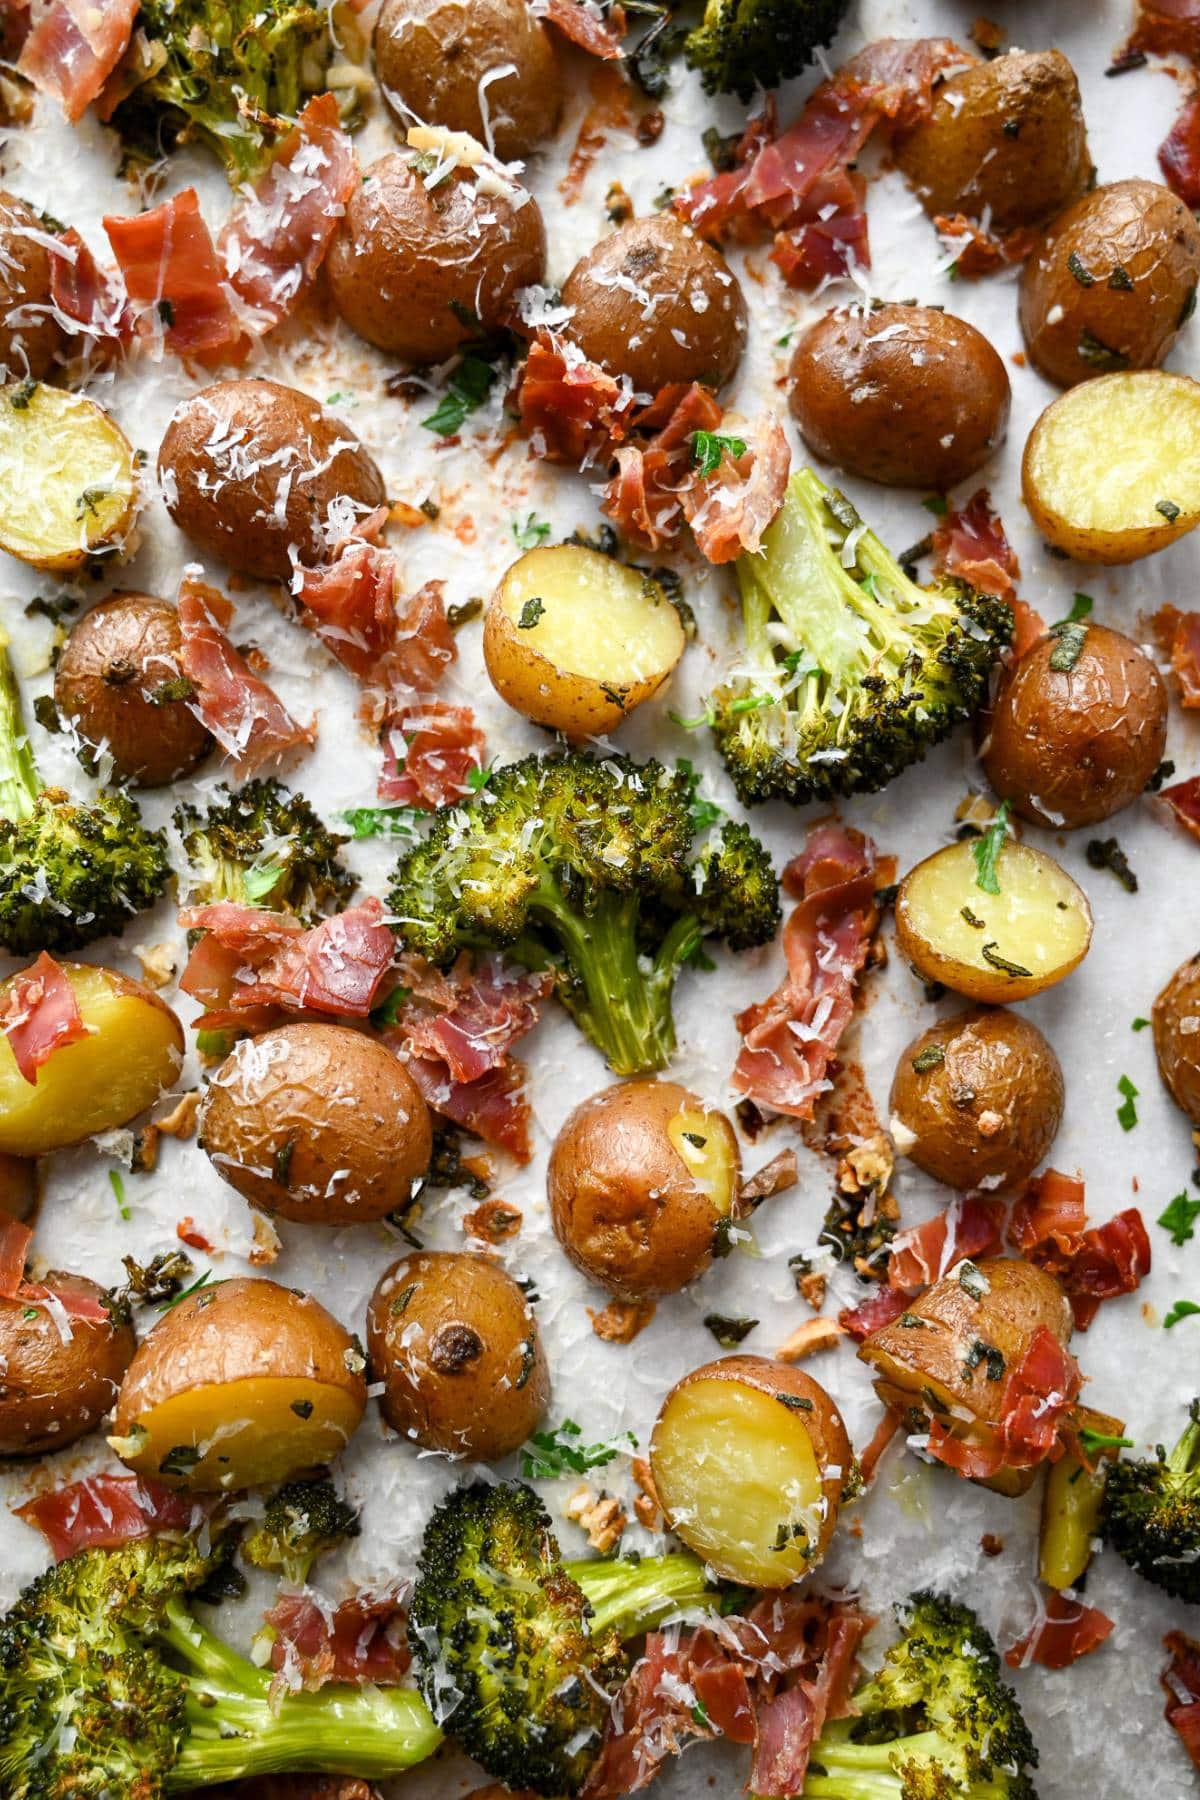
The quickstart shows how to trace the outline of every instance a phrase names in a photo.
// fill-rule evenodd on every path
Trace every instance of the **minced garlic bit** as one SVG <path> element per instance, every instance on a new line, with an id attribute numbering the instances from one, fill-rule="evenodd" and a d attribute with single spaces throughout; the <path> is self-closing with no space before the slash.
<path id="1" fill-rule="evenodd" d="M 790 1364 L 797 1363 L 812 1355 L 833 1349 L 845 1335 L 843 1328 L 832 1318 L 815 1318 L 804 1323 L 795 1330 L 775 1352 L 775 1359 Z"/>
<path id="2" fill-rule="evenodd" d="M 252 1232 L 253 1242 L 247 1258 L 256 1267 L 271 1264 L 277 1260 L 282 1246 L 278 1232 L 269 1217 L 256 1209 L 252 1209 Z"/>
<path id="3" fill-rule="evenodd" d="M 175 946 L 168 942 L 154 944 L 134 945 L 135 953 L 141 965 L 145 980 L 150 987 L 157 989 L 166 986 L 175 974 L 178 960 Z"/>
<path id="4" fill-rule="evenodd" d="M 449 163 L 474 167 L 484 161 L 487 155 L 485 146 L 468 133 L 451 131 L 441 127 L 417 125 L 408 128 L 406 141 L 409 147 L 419 151 L 435 154 Z"/>
<path id="5" fill-rule="evenodd" d="M 827 1278 L 825 1274 L 811 1270 L 800 1276 L 797 1285 L 799 1293 L 814 1312 L 819 1312 L 824 1303 L 827 1287 Z"/>
<path id="6" fill-rule="evenodd" d="M 157 1133 L 181 1140 L 188 1140 L 194 1136 L 201 1097 L 199 1089 L 183 1094 L 170 1112 L 153 1122 Z"/>
<path id="7" fill-rule="evenodd" d="M 634 1512 L 638 1521 L 645 1529 L 654 1531 L 659 1529 L 662 1510 L 649 1461 L 646 1457 L 633 1457 L 631 1466 L 634 1480 L 640 1491 L 634 1502 Z"/>
<path id="8" fill-rule="evenodd" d="M 595 1497 L 586 1483 L 581 1483 L 568 1498 L 565 1509 L 566 1515 L 586 1531 L 590 1546 L 603 1554 L 610 1552 L 618 1542 L 629 1520 L 621 1504 L 615 1497 L 602 1493 Z"/>
<path id="9" fill-rule="evenodd" d="M 605 1342 L 628 1344 L 649 1324 L 655 1315 L 656 1305 L 655 1301 L 629 1302 L 614 1299 L 600 1312 L 587 1308 L 594 1333 Z"/>

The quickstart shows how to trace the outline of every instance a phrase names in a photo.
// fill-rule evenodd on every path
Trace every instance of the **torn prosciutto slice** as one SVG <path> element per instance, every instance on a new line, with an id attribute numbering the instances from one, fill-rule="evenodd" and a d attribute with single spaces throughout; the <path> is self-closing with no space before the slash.
<path id="1" fill-rule="evenodd" d="M 1028 1630 L 1003 1653 L 1009 1668 L 1020 1669 L 1036 1664 L 1055 1671 L 1066 1668 L 1104 1643 L 1114 1628 L 1114 1621 L 1097 1609 L 1090 1607 L 1070 1593 L 1048 1589 L 1039 1594 L 1040 1607 L 1038 1616 Z"/>
<path id="2" fill-rule="evenodd" d="M 177 353 L 207 362 L 241 354 L 245 339 L 224 284 L 224 271 L 201 213 L 195 188 L 188 188 L 158 206 L 131 218 L 105 216 L 103 223 L 131 301 L 143 310 L 138 328 L 150 334 L 161 330 L 168 346 Z"/>
<path id="3" fill-rule="evenodd" d="M 188 574 L 184 576 L 177 605 L 182 637 L 179 659 L 182 673 L 195 687 L 192 709 L 237 766 L 239 773 L 251 773 L 299 746 L 310 747 L 315 741 L 315 730 L 298 725 L 269 686 L 253 673 L 226 633 L 234 615 L 231 603 L 218 591 Z"/>
<path id="4" fill-rule="evenodd" d="M 299 1689 L 317 1690 L 330 1681 L 394 1685 L 402 1680 L 412 1662 L 406 1639 L 406 1615 L 395 1592 L 355 1595 L 334 1608 L 309 1591 L 282 1593 L 265 1617 L 275 1634 L 271 1649 L 271 1665 L 284 1691 Z"/>
<path id="5" fill-rule="evenodd" d="M 142 1476 L 99 1474 L 48 1491 L 13 1509 L 18 1516 L 43 1534 L 57 1562 L 86 1548 L 115 1548 L 159 1532 L 187 1533 L 198 1529 L 217 1501 L 200 1501 Z"/>
<path id="6" fill-rule="evenodd" d="M 0 1016 L 0 1029 L 7 1038 L 22 1079 L 35 1086 L 38 1071 L 58 1049 L 88 1035 L 75 993 L 63 968 L 43 950 L 35 962 L 10 980 Z"/>
<path id="7" fill-rule="evenodd" d="M 43 92 L 57 98 L 70 122 L 77 122 L 124 55 L 131 35 L 139 0 L 48 0 L 26 33 L 17 64 L 18 71 Z"/>

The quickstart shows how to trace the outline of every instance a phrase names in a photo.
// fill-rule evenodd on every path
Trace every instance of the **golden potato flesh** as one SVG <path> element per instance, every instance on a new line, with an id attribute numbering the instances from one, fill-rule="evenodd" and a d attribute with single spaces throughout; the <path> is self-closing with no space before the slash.
<path id="1" fill-rule="evenodd" d="M 1027 440 L 1022 469 L 1023 496 L 1036 528 L 1051 545 L 1078 560 L 1120 565 L 1156 552 L 1193 529 L 1200 520 L 1200 382 L 1158 369 L 1106 375 L 1067 390 L 1044 411 Z"/>
<path id="2" fill-rule="evenodd" d="M 88 1036 L 58 1048 L 39 1069 L 36 1085 L 23 1080 L 6 1037 L 0 1034 L 0 1154 L 33 1158 L 79 1142 L 94 1134 L 122 1126 L 157 1100 L 176 1080 L 183 1062 L 184 1039 L 181 1025 L 172 1011 L 148 987 L 119 973 L 93 965 L 61 964 L 76 995 Z M 0 1007 L 8 988 L 0 983 Z"/>
<path id="3" fill-rule="evenodd" d="M 524 717 L 574 739 L 608 733 L 665 684 L 682 654 L 686 643 L 678 612 L 652 578 L 584 546 L 564 545 L 532 549 L 509 568 L 490 602 L 484 626 L 484 654 L 489 674 L 499 694 Z"/>
<path id="4" fill-rule="evenodd" d="M 0 388 L 0 548 L 36 568 L 65 574 L 80 568 L 89 557 L 120 549 L 132 526 L 136 502 L 133 448 L 119 427 L 93 400 L 55 388 L 26 382 Z"/>
<path id="5" fill-rule="evenodd" d="M 96 1428 L 114 1405 L 124 1375 L 136 1348 L 131 1325 L 114 1323 L 110 1317 L 86 1318 L 72 1311 L 72 1298 L 95 1306 L 103 1300 L 103 1289 L 85 1277 L 50 1271 L 41 1283 L 54 1298 L 44 1303 L 20 1296 L 0 1298 L 0 1456 L 44 1453 L 64 1447 Z"/>
<path id="6" fill-rule="evenodd" d="M 261 1278 L 237 1278 L 200 1289 L 163 1314 L 139 1347 L 121 1389 L 110 1446 L 132 1470 L 193 1491 L 227 1490 L 282 1481 L 333 1461 L 354 1434 L 366 1406 L 365 1357 L 354 1339 L 315 1299 Z"/>
<path id="7" fill-rule="evenodd" d="M 798 1369 L 756 1356 L 723 1358 L 689 1373 L 667 1396 L 654 1427 L 650 1458 L 655 1490 L 672 1530 L 722 1578 L 761 1588 L 786 1587 L 804 1576 L 820 1561 L 835 1528 L 842 1494 L 852 1474 L 852 1450 L 839 1412 L 824 1388 Z"/>
<path id="8" fill-rule="evenodd" d="M 1120 1444 L 1102 1450 L 1089 1468 L 1067 1453 L 1047 1469 L 1043 1493 L 1039 1548 L 1039 1577 L 1046 1585 L 1059 1591 L 1076 1586 L 1091 1561 L 1094 1543 L 1100 1537 L 1100 1519 L 1108 1461 L 1120 1459 Z M 1086 1428 L 1113 1441 L 1125 1436 L 1124 1422 L 1079 1404 L 1071 1414 L 1076 1431 Z"/>
<path id="9" fill-rule="evenodd" d="M 934 853 L 904 876 L 895 902 L 898 948 L 925 980 L 939 982 L 973 1000 L 994 1005 L 1026 998 L 1064 979 L 1086 955 L 1092 936 L 1092 914 L 1086 895 L 1054 859 L 1031 847 L 1008 840 L 1001 848 L 996 867 L 999 895 L 980 889 L 972 842 L 957 843 Z"/>
<path id="10" fill-rule="evenodd" d="M 1153 1034 L 1160 1073 L 1173 1099 L 1195 1127 L 1200 1128 L 1200 957 L 1194 957 L 1179 967 L 1156 998 L 1152 1011 Z"/>

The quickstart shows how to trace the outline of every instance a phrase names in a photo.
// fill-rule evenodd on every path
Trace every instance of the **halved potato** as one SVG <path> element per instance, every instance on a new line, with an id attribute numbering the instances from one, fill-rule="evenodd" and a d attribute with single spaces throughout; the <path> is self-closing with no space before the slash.
<path id="1" fill-rule="evenodd" d="M 1200 382 L 1186 376 L 1154 369 L 1111 374 L 1087 381 L 1065 392 L 1044 411 L 1027 440 L 1022 469 L 1024 499 L 1035 525 L 1049 543 L 1074 559 L 1109 564 L 1129 563 L 1160 550 L 1200 524 Z"/>
<path id="2" fill-rule="evenodd" d="M 945 847 L 916 865 L 901 881 L 896 903 L 896 931 L 901 952 L 926 980 L 939 982 L 971 999 L 992 1005 L 1027 998 L 1065 978 L 1086 955 L 1092 937 L 1092 914 L 1086 895 L 1060 865 L 1041 851 L 1009 840 L 1001 848 L 996 863 L 997 895 L 980 889 L 971 840 Z"/>
<path id="3" fill-rule="evenodd" d="M 1068 1453 L 1048 1468 L 1043 1494 L 1039 1549 L 1039 1577 L 1044 1584 L 1060 1591 L 1076 1585 L 1090 1563 L 1093 1543 L 1100 1536 L 1100 1515 L 1108 1462 L 1120 1458 L 1120 1446 L 1101 1450 L 1091 1469 Z M 1124 1435 L 1124 1422 L 1081 1405 L 1074 1409 L 1073 1421 L 1077 1429 L 1085 1426 L 1104 1437 L 1119 1439 Z"/>
<path id="4" fill-rule="evenodd" d="M 483 638 L 485 660 L 493 684 L 504 699 L 527 718 L 575 740 L 612 731 L 628 714 L 662 688 L 682 655 L 686 640 L 677 610 L 650 576 L 583 546 L 566 544 L 530 550 L 507 570 L 488 607 Z"/>
<path id="5" fill-rule="evenodd" d="M 0 388 L 0 548 L 40 570 L 67 573 L 81 566 L 88 557 L 119 549 L 132 526 L 136 503 L 134 452 L 126 436 L 106 412 L 89 398 L 38 383 L 25 382 Z"/>
<path id="6" fill-rule="evenodd" d="M 118 972 L 94 965 L 63 963 L 63 968 L 75 994 L 89 1036 L 59 1047 L 39 1069 L 36 1085 L 24 1081 L 6 1037 L 0 1034 L 0 1154 L 33 1158 L 80 1142 L 90 1136 L 125 1124 L 152 1104 L 176 1079 L 183 1062 L 184 1036 L 179 1019 L 150 988 Z M 0 984 L 0 1010 L 10 983 Z"/>
<path id="7" fill-rule="evenodd" d="M 836 1525 L 841 1499 L 852 1475 L 853 1453 L 841 1416 L 827 1391 L 801 1370 L 759 1356 L 730 1356 L 697 1368 L 675 1385 L 662 1405 L 653 1433 L 650 1456 L 655 1491 L 672 1530 L 722 1578 L 764 1588 L 785 1587 L 804 1576 L 821 1561 Z"/>

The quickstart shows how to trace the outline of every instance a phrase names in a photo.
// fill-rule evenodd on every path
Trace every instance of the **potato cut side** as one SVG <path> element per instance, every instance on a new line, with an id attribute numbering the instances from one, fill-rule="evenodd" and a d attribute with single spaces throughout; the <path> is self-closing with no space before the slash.
<path id="1" fill-rule="evenodd" d="M 290 1375 L 205 1384 L 177 1393 L 134 1417 L 125 1436 L 110 1438 L 110 1445 L 135 1472 L 195 1491 L 227 1490 L 282 1481 L 337 1458 L 362 1419 L 362 1402 L 351 1392 L 311 1378 Z"/>
<path id="2" fill-rule="evenodd" d="M 0 389 L 0 547 L 27 563 L 47 571 L 67 572 L 80 566 L 86 558 L 116 546 L 132 525 L 136 493 L 133 450 L 123 432 L 99 406 L 85 397 L 40 384 L 21 383 Z"/>
<path id="3" fill-rule="evenodd" d="M 974 1000 L 992 1004 L 1024 999 L 1062 980 L 1081 962 L 1092 941 L 1092 913 L 1085 893 L 1052 858 L 1029 846 L 1009 842 L 1000 850 L 996 871 L 1000 893 L 992 896 L 977 885 L 977 868 L 970 841 L 946 847 L 917 865 L 902 881 L 896 904 L 897 934 L 902 952 L 927 980 L 937 981 Z"/>
<path id="4" fill-rule="evenodd" d="M 736 1141 L 722 1120 L 701 1111 L 681 1110 L 667 1122 L 667 1136 L 698 1188 L 723 1218 L 733 1211 L 737 1197 L 740 1172 Z"/>
<path id="5" fill-rule="evenodd" d="M 1023 495 L 1036 526 L 1052 545 L 1077 559 L 1112 564 L 1130 562 L 1164 548 L 1200 523 L 1200 382 L 1156 369 L 1116 374 L 1084 382 L 1059 397 L 1043 412 L 1028 440 L 1023 462 Z"/>

